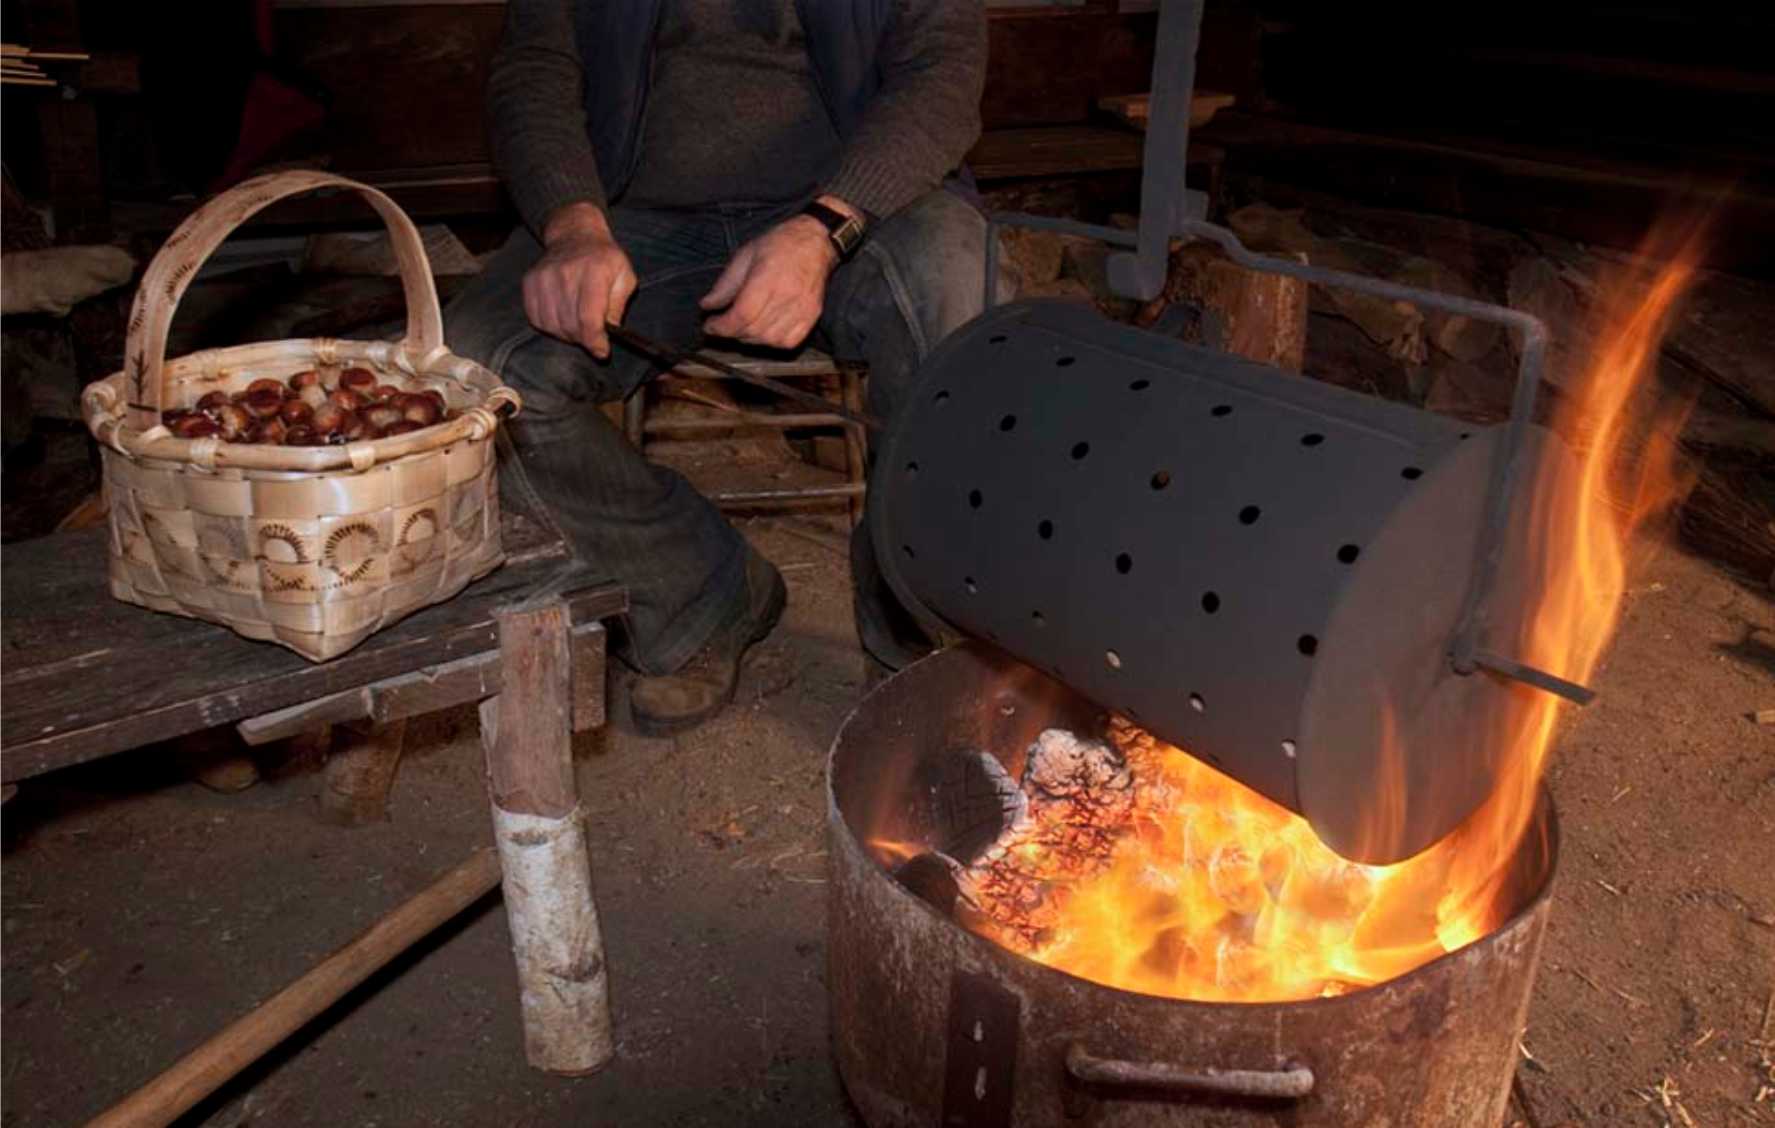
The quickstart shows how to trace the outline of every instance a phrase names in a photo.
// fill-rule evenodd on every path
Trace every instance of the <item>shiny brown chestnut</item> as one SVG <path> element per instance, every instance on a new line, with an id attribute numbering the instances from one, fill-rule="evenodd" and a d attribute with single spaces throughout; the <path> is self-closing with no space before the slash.
<path id="1" fill-rule="evenodd" d="M 279 385 L 268 388 L 260 388 L 248 392 L 241 405 L 249 414 L 258 419 L 264 419 L 277 416 L 285 403 L 283 390 Z"/>
<path id="2" fill-rule="evenodd" d="M 296 446 L 316 445 L 319 440 L 313 428 L 307 424 L 298 424 L 287 427 L 283 440 L 283 445 Z"/>
<path id="3" fill-rule="evenodd" d="M 375 373 L 368 369 L 357 367 L 345 369 L 341 375 L 338 382 L 339 387 L 359 393 L 368 393 L 376 387 L 378 379 Z"/>
<path id="4" fill-rule="evenodd" d="M 358 441 L 366 437 L 369 428 L 363 417 L 357 412 L 348 410 L 344 412 L 338 431 L 346 441 Z"/>
<path id="5" fill-rule="evenodd" d="M 279 416 L 287 426 L 307 422 L 312 418 L 313 408 L 302 399 L 289 399 L 282 402 L 279 409 Z"/>
<path id="6" fill-rule="evenodd" d="M 258 425 L 256 441 L 262 444 L 279 444 L 283 442 L 287 433 L 287 426 L 280 417 L 273 417 L 263 421 Z"/>
<path id="7" fill-rule="evenodd" d="M 390 400 L 401 393 L 402 389 L 392 384 L 380 384 L 373 389 L 372 398 L 379 402 L 385 402 Z"/>
<path id="8" fill-rule="evenodd" d="M 241 435 L 251 423 L 252 418 L 242 406 L 230 402 L 215 410 L 215 418 L 223 438 L 227 441 L 238 441 Z"/>
<path id="9" fill-rule="evenodd" d="M 197 413 L 184 416 L 171 426 L 172 431 L 181 438 L 194 439 L 218 435 L 220 428 L 217 423 L 206 414 Z"/>
<path id="10" fill-rule="evenodd" d="M 314 383 L 302 387 L 298 393 L 301 401 L 305 403 L 312 409 L 317 409 L 328 402 L 328 392 L 320 383 Z"/>
<path id="11" fill-rule="evenodd" d="M 400 409 L 404 418 L 423 426 L 428 426 L 436 423 L 441 415 L 441 410 L 431 398 L 425 395 L 408 393 L 396 398 L 392 403 Z"/>
<path id="12" fill-rule="evenodd" d="M 331 392 L 328 397 L 329 402 L 345 410 L 355 410 L 363 406 L 365 400 L 355 392 L 343 386 Z"/>
<path id="13" fill-rule="evenodd" d="M 311 421 L 311 425 L 314 431 L 321 434 L 328 434 L 338 431 L 344 423 L 348 413 L 347 409 L 333 402 L 328 402 L 315 409 Z"/>
<path id="14" fill-rule="evenodd" d="M 230 396 L 225 392 L 218 390 L 206 393 L 199 398 L 195 406 L 196 410 L 207 413 L 213 413 L 221 407 L 230 403 Z"/>
<path id="15" fill-rule="evenodd" d="M 251 382 L 245 390 L 248 396 L 267 391 L 277 394 L 280 398 L 286 390 L 285 382 L 270 378 L 259 378 Z"/>
<path id="16" fill-rule="evenodd" d="M 379 429 L 384 429 L 404 418 L 402 411 L 391 404 L 377 403 L 365 408 L 362 413 L 367 423 Z"/>
<path id="17" fill-rule="evenodd" d="M 307 387 L 320 385 L 321 381 L 320 374 L 314 370 L 306 370 L 293 374 L 288 380 L 289 387 L 298 392 Z"/>

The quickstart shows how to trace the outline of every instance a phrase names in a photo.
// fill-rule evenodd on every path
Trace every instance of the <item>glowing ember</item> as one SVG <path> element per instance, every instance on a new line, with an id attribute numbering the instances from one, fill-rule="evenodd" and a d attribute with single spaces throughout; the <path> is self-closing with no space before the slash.
<path id="1" fill-rule="evenodd" d="M 1100 983 L 1156 995 L 1216 1001 L 1288 1000 L 1337 993 L 1392 978 L 1495 930 L 1512 910 L 1506 885 L 1511 862 L 1532 819 L 1559 703 L 1548 694 L 1525 692 L 1500 745 L 1510 750 L 1493 796 L 1455 832 L 1408 861 L 1385 867 L 1350 863 L 1319 842 L 1305 820 L 1125 722 L 1112 724 L 1108 746 L 1045 732 L 1032 752 L 1012 821 L 996 844 L 969 867 L 951 866 L 960 920 L 976 931 L 1040 961 Z M 1582 468 L 1577 480 L 1539 480 L 1534 487 L 1538 603 L 1517 652 L 1531 664 L 1582 681 L 1591 676 L 1615 624 L 1631 534 L 1641 520 L 1678 496 L 1669 413 L 1645 407 L 1642 380 L 1649 373 L 1669 311 L 1691 278 L 1698 251 L 1693 230 L 1663 234 L 1644 248 L 1648 259 L 1665 263 L 1648 286 L 1643 278 L 1612 279 L 1598 308 L 1604 346 L 1579 389 L 1569 389 L 1557 427 L 1577 451 Z M 1397 796 L 1381 794 L 1368 815 L 1380 834 L 1398 810 Z M 910 853 L 901 844 L 876 842 L 877 853 L 892 860 Z"/>

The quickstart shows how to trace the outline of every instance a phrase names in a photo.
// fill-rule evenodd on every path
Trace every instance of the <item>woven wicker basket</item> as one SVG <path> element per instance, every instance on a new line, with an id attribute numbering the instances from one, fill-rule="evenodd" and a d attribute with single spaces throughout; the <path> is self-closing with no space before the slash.
<path id="1" fill-rule="evenodd" d="M 87 426 L 101 443 L 110 527 L 110 585 L 117 599 L 226 625 L 246 637 L 278 642 L 315 661 L 332 658 L 415 609 L 449 598 L 502 561 L 493 439 L 502 414 L 516 410 L 520 399 L 491 372 L 445 348 L 436 288 L 415 226 L 388 197 L 368 186 L 323 173 L 290 171 L 246 181 L 205 204 L 170 236 L 143 276 L 128 328 L 125 370 L 87 386 L 82 397 Z M 409 310 L 406 334 L 398 343 L 305 339 L 241 345 L 165 360 L 168 329 L 181 297 L 202 262 L 247 218 L 282 198 L 324 187 L 352 189 L 367 199 L 389 228 Z M 253 380 L 315 369 L 330 384 L 344 367 L 367 367 L 391 384 L 438 391 L 460 415 L 436 426 L 383 439 L 317 447 L 238 444 L 176 437 L 161 423 L 162 407 L 189 407 L 207 391 L 239 391 Z"/>

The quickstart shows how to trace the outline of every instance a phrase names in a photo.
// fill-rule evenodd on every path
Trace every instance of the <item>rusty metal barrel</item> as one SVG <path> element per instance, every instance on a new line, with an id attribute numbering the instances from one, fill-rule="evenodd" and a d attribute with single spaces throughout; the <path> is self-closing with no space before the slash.
<path id="1" fill-rule="evenodd" d="M 986 749 L 1015 774 L 1022 748 L 1048 726 L 1092 734 L 1102 711 L 1065 685 L 981 643 L 966 643 L 922 660 L 875 689 L 848 718 L 833 745 L 829 765 L 829 974 L 834 1054 L 845 1085 L 870 1128 L 963 1124 L 1002 1128 L 1096 1124 L 1249 1128 L 1324 1128 L 1385 1124 L 1425 1128 L 1495 1128 L 1504 1117 L 1549 909 L 1559 841 L 1552 805 L 1544 796 L 1499 885 L 1506 918 L 1493 932 L 1398 977 L 1335 997 L 1260 1003 L 1199 1002 L 1134 993 L 1083 979 L 1026 958 L 975 935 L 889 874 L 872 849 L 883 840 L 968 857 L 977 822 L 1000 814 L 995 797 L 955 771 Z"/>
<path id="2" fill-rule="evenodd" d="M 1485 533 L 1488 489 L 1511 429 L 1475 426 L 1111 322 L 1073 303 L 1019 302 L 988 311 L 933 352 L 877 458 L 871 528 L 887 579 L 906 602 L 1028 662 L 1307 818 L 1329 846 L 1358 861 L 1391 862 L 1414 854 L 1450 831 L 1491 793 L 1521 711 L 1537 691 L 1485 671 L 1457 673 L 1448 658 L 1485 550 L 1499 563 L 1485 605 L 1485 635 L 1496 650 L 1521 655 L 1537 582 L 1532 523 L 1520 507 L 1504 527 Z M 1570 453 L 1544 429 L 1528 427 L 1515 460 L 1523 481 L 1569 476 Z"/>

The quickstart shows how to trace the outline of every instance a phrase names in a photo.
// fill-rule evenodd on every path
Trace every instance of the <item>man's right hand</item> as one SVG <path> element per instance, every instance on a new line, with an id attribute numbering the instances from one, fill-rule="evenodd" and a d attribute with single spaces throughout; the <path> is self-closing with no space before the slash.
<path id="1" fill-rule="evenodd" d="M 621 322 L 627 302 L 634 293 L 638 281 L 630 261 L 614 237 L 603 209 L 593 204 L 581 202 L 564 205 L 549 217 L 543 235 L 545 254 L 527 273 L 521 286 L 527 319 L 539 330 L 564 340 L 579 343 L 599 359 L 607 359 L 611 351 L 605 324 Z"/>

